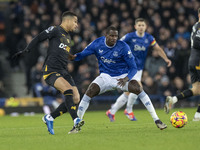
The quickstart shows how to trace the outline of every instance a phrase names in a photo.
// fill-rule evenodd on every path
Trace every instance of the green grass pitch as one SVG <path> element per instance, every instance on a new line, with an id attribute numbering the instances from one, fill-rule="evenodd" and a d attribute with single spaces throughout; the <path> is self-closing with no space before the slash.
<path id="1" fill-rule="evenodd" d="M 129 121 L 124 115 L 122 110 L 116 113 L 116 122 L 110 122 L 105 114 L 105 111 L 87 111 L 84 118 L 86 124 L 82 127 L 82 131 L 77 134 L 70 135 L 66 134 L 71 130 L 73 123 L 68 113 L 56 119 L 54 123 L 54 127 L 55 135 L 49 135 L 45 125 L 41 119 L 43 115 L 41 113 L 34 116 L 26 116 L 12 117 L 8 116 L 0 117 L 0 150 L 171 150 L 175 149 L 186 150 L 196 150 L 200 149 L 200 122 L 193 122 L 192 120 L 197 108 L 176 108 L 167 115 L 160 109 L 155 110 L 162 121 L 168 125 L 168 128 L 164 130 L 159 130 L 156 126 L 146 109 L 138 109 L 134 111 L 138 121 Z M 179 129 L 172 127 L 169 121 L 171 113 L 178 110 L 182 110 L 188 115 L 188 124 L 184 127 Z"/>

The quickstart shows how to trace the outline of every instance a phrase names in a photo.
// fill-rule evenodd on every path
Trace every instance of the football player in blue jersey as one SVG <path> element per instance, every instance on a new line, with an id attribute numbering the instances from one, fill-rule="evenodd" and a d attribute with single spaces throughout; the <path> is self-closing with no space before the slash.
<path id="1" fill-rule="evenodd" d="M 135 27 L 136 31 L 126 34 L 125 36 L 120 39 L 125 42 L 129 45 L 129 46 L 132 52 L 135 57 L 135 62 L 137 66 L 137 72 L 134 76 L 133 79 L 138 81 L 138 82 L 141 86 L 141 79 L 144 66 L 147 54 L 150 47 L 153 47 L 154 50 L 158 51 L 158 54 L 164 59 L 167 64 L 168 68 L 171 64 L 171 62 L 167 57 L 163 50 L 156 42 L 156 41 L 153 36 L 145 32 L 147 28 L 147 25 L 145 19 L 141 18 L 139 18 L 135 20 Z M 134 94 L 134 93 L 125 92 L 116 100 L 115 104 L 112 105 L 111 109 L 106 112 L 106 114 L 109 118 L 111 122 L 115 120 L 115 113 L 126 103 L 127 103 L 126 110 L 125 108 L 124 114 L 132 121 L 136 121 L 136 119 L 133 112 L 132 113 L 132 108 L 138 96 L 139 95 Z M 153 119 L 155 115 L 153 107 L 146 107 L 150 113 Z M 143 100 L 141 100 L 144 104 L 145 104 Z"/>
<path id="2" fill-rule="evenodd" d="M 80 103 L 77 114 L 82 119 L 89 105 L 91 98 L 98 95 L 110 90 L 121 89 L 122 91 L 129 92 L 136 94 L 143 102 L 146 107 L 151 107 L 151 112 L 149 113 L 154 113 L 153 118 L 156 124 L 159 129 L 164 129 L 168 126 L 161 122 L 156 113 L 149 97 L 143 90 L 142 87 L 137 80 L 131 78 L 137 73 L 137 67 L 135 62 L 135 58 L 132 53 L 129 46 L 125 42 L 118 40 L 118 32 L 116 28 L 112 26 L 107 28 L 106 35 L 96 39 L 84 49 L 81 53 L 77 53 L 74 57 L 76 62 L 89 55 L 93 54 L 97 57 L 99 66 L 100 74 L 89 86 Z"/>

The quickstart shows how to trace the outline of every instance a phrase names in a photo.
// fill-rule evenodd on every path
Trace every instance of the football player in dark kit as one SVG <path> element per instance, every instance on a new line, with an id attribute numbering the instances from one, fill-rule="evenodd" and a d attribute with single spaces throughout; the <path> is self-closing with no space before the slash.
<path id="1" fill-rule="evenodd" d="M 53 112 L 44 116 L 42 119 L 47 126 L 48 130 L 50 134 L 54 135 L 53 124 L 53 120 L 64 113 L 69 112 L 74 122 L 74 125 L 72 129 L 69 133 L 77 133 L 84 124 L 84 121 L 77 116 L 76 105 L 80 100 L 80 96 L 77 88 L 72 77 L 68 73 L 67 68 L 68 60 L 71 54 L 70 53 L 71 38 L 69 32 L 75 31 L 78 26 L 78 20 L 77 15 L 72 12 L 67 11 L 62 14 L 62 21 L 60 26 L 52 26 L 37 35 L 23 51 L 19 51 L 15 56 L 18 56 L 29 51 L 33 50 L 36 45 L 40 42 L 45 41 L 43 40 L 49 39 L 49 47 L 47 52 L 47 56 L 43 68 L 43 78 L 45 79 L 46 83 L 54 87 L 62 93 L 65 97 L 65 102 L 59 105 L 59 107 Z"/>
<path id="2" fill-rule="evenodd" d="M 166 99 L 166 101 L 164 109 L 166 113 L 170 113 L 169 112 L 171 109 L 173 104 L 175 104 L 178 100 L 185 99 L 192 96 L 200 95 L 200 56 L 200 7 L 198 10 L 198 17 L 199 19 L 197 23 L 196 22 L 192 28 L 191 39 L 191 51 L 189 59 L 189 66 L 188 64 L 189 69 L 190 77 L 191 75 L 192 88 L 190 89 L 185 90 L 179 94 L 173 97 L 169 96 Z M 194 116 L 193 121 L 200 121 L 200 103 Z"/>

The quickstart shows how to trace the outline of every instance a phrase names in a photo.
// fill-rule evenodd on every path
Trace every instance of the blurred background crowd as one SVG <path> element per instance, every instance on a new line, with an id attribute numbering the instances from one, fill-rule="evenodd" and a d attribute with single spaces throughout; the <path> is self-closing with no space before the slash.
<path id="1" fill-rule="evenodd" d="M 153 100 L 157 100 L 163 104 L 165 97 L 169 95 L 173 95 L 191 86 L 190 78 L 187 65 L 190 52 L 190 33 L 194 24 L 198 21 L 197 11 L 200 6 L 199 0 L 15 0 L 13 1 L 1 1 L 0 18 L 0 50 L 7 54 L 6 59 L 9 63 L 12 73 L 22 71 L 25 75 L 27 94 L 36 97 L 47 95 L 57 96 L 54 90 L 47 86 L 41 79 L 42 75 L 41 69 L 45 58 L 48 46 L 48 41 L 45 41 L 39 45 L 31 52 L 17 61 L 12 61 L 11 56 L 18 51 L 24 49 L 33 37 L 50 26 L 60 24 L 60 17 L 63 12 L 69 10 L 78 14 L 79 20 L 79 26 L 77 32 L 72 34 L 73 45 L 72 50 L 74 54 L 81 51 L 92 41 L 105 34 L 105 29 L 111 25 L 115 25 L 119 30 L 119 38 L 128 33 L 134 31 L 134 22 L 136 18 L 141 17 L 145 18 L 148 23 L 148 27 L 147 32 L 153 35 L 158 43 L 164 50 L 167 55 L 172 61 L 172 66 L 167 69 L 165 62 L 158 56 L 157 52 L 149 50 L 143 74 L 142 82 L 145 90 Z M 81 95 L 83 95 L 86 89 L 91 82 L 98 74 L 98 65 L 94 56 L 90 56 L 80 62 L 70 62 L 68 66 L 68 70 L 73 77 L 76 83 Z M 5 74 L 3 68 L 7 66 L 2 66 L 0 61 L 0 93 L 1 97 L 8 97 L 18 93 L 6 90 L 6 84 L 4 81 Z M 200 97 L 194 97 L 192 101 L 199 101 Z"/>

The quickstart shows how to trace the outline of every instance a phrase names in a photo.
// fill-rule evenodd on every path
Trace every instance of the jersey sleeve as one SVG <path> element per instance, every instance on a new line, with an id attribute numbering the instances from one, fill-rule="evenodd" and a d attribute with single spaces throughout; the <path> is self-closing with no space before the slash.
<path id="1" fill-rule="evenodd" d="M 133 77 L 136 73 L 137 71 L 137 67 L 135 62 L 135 58 L 132 53 L 128 45 L 126 44 L 124 48 L 124 59 L 126 62 L 128 66 L 129 70 L 127 77 L 129 78 L 129 80 L 133 78 Z"/>
<path id="2" fill-rule="evenodd" d="M 76 54 L 76 56 L 75 61 L 79 61 L 83 59 L 84 57 L 94 54 L 95 49 L 95 45 L 96 41 L 94 41 L 88 45 L 82 52 Z"/>
<path id="3" fill-rule="evenodd" d="M 123 36 L 120 40 L 126 42 L 126 44 L 129 40 L 129 36 L 128 35 L 130 34 L 127 34 Z"/>
<path id="4" fill-rule="evenodd" d="M 191 39 L 191 43 L 193 47 L 194 48 L 196 49 L 200 49 L 200 29 L 197 29 L 197 30 L 194 34 Z"/>
<path id="5" fill-rule="evenodd" d="M 149 36 L 150 42 L 150 46 L 152 46 L 152 47 L 156 45 L 157 42 L 156 42 L 155 38 L 151 35 Z"/>
<path id="6" fill-rule="evenodd" d="M 27 48 L 28 50 L 32 50 L 37 44 L 47 39 L 48 39 L 52 38 L 55 34 L 55 28 L 56 27 L 53 26 L 49 27 L 49 28 L 45 30 L 40 33 L 34 38 L 33 39 L 28 45 Z"/>

